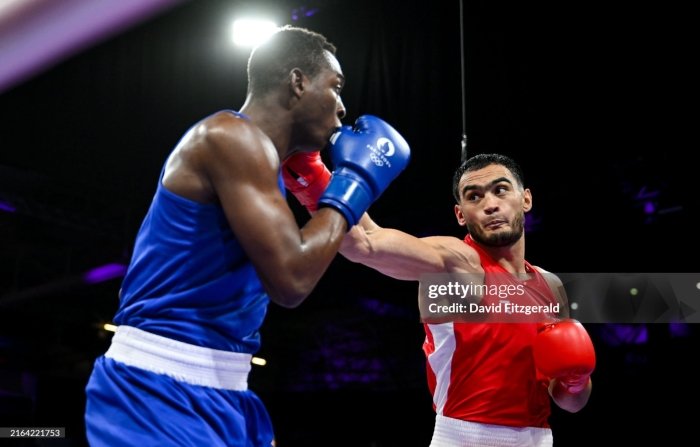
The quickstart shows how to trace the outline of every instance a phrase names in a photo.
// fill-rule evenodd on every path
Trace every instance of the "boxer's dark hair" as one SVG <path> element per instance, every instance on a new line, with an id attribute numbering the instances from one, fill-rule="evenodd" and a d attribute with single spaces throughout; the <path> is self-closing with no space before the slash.
<path id="1" fill-rule="evenodd" d="M 292 69 L 299 68 L 308 78 L 313 78 L 320 73 L 322 69 L 330 67 L 325 51 L 335 54 L 337 48 L 322 35 L 307 29 L 289 26 L 284 26 L 278 30 L 266 41 L 254 49 L 249 58 L 247 70 L 248 74 L 248 94 L 265 95 L 286 81 Z"/>
<path id="2" fill-rule="evenodd" d="M 490 165 L 501 165 L 508 169 L 514 176 L 520 187 L 524 187 L 524 176 L 521 167 L 510 157 L 500 154 L 478 154 L 464 161 L 456 170 L 453 177 L 453 196 L 458 204 L 460 201 L 459 183 L 463 175 L 467 172 L 478 170 Z"/>

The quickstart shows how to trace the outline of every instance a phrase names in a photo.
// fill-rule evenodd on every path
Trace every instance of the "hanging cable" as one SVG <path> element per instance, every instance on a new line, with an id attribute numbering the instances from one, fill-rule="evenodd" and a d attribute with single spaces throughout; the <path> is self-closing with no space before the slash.
<path id="1" fill-rule="evenodd" d="M 460 0 L 460 31 L 461 79 L 462 123 L 461 157 L 461 161 L 463 162 L 467 160 L 467 145 L 466 122 L 466 99 L 465 80 L 466 76 L 465 67 L 464 33 L 464 13 L 463 0 Z"/>

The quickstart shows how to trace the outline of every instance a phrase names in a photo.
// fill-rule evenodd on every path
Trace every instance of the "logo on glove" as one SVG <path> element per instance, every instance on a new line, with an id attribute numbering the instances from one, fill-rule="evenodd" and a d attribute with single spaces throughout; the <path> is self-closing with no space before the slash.
<path id="1" fill-rule="evenodd" d="M 386 165 L 391 168 L 391 164 L 387 158 L 393 156 L 395 152 L 395 147 L 393 142 L 387 138 L 383 137 L 376 140 L 376 148 L 370 145 L 367 145 L 368 149 L 371 151 L 370 158 L 375 165 L 379 167 Z"/>
<path id="2" fill-rule="evenodd" d="M 390 157 L 394 155 L 395 151 L 395 147 L 392 141 L 386 138 L 382 137 L 377 140 L 376 144 L 380 151 L 384 153 L 386 157 Z"/>

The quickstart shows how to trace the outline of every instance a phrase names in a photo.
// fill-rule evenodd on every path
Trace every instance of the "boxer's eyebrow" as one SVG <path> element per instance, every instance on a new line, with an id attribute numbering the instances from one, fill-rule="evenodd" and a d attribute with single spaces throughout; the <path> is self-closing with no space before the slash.
<path id="1" fill-rule="evenodd" d="M 499 183 L 504 182 L 508 183 L 512 185 L 513 183 L 506 177 L 501 177 L 496 179 L 495 179 L 485 185 L 469 184 L 465 185 L 462 189 L 462 196 L 468 191 L 473 190 L 483 190 L 488 189 L 495 185 Z"/>

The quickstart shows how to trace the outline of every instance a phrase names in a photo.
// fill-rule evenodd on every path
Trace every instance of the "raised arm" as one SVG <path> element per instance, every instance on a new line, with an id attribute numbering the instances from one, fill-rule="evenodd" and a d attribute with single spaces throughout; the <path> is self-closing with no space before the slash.
<path id="1" fill-rule="evenodd" d="M 404 139 L 388 124 L 376 117 L 364 116 L 358 119 L 354 128 L 344 126 L 331 143 L 331 155 L 337 168 L 327 188 L 319 198 L 323 206 L 300 230 L 279 188 L 278 180 L 279 160 L 272 142 L 255 125 L 228 117 L 228 125 L 217 125 L 217 119 L 202 133 L 204 172 L 224 210 L 231 227 L 252 261 L 271 299 L 281 305 L 291 307 L 299 305 L 315 286 L 337 252 L 347 228 L 355 223 L 368 207 L 406 166 L 410 157 L 410 150 Z M 376 165 L 373 160 L 386 149 L 380 143 L 391 146 L 392 162 Z"/>
<path id="2" fill-rule="evenodd" d="M 279 188 L 278 179 L 279 160 L 275 148 L 267 137 L 258 129 L 251 125 L 238 122 L 233 131 L 228 127 L 208 129 L 204 143 L 209 154 L 205 157 L 206 174 L 223 208 L 230 226 L 253 263 L 270 298 L 276 303 L 286 307 L 294 307 L 300 304 L 313 289 L 334 257 L 346 231 L 346 221 L 341 213 L 331 208 L 324 209 L 300 229 Z"/>

